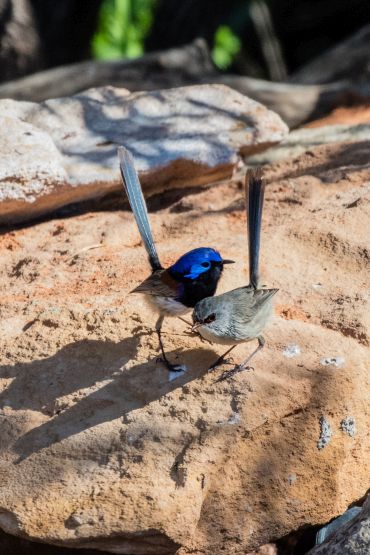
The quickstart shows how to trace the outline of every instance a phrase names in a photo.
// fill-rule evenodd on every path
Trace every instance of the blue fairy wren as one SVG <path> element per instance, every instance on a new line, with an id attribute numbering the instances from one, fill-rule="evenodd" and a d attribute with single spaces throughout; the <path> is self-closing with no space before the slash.
<path id="1" fill-rule="evenodd" d="M 199 332 L 202 337 L 211 342 L 231 346 L 210 368 L 210 370 L 218 366 L 226 361 L 226 357 L 238 344 L 256 339 L 258 340 L 258 346 L 246 360 L 221 376 L 220 381 L 247 368 L 248 363 L 257 352 L 264 347 L 265 341 L 262 335 L 263 330 L 272 312 L 272 298 L 279 289 L 265 289 L 259 287 L 259 257 L 261 229 L 265 184 L 262 178 L 261 169 L 251 170 L 247 173 L 245 185 L 247 218 L 248 224 L 249 259 L 249 285 L 235 289 L 220 295 L 203 299 L 197 303 L 192 314 L 193 322 L 193 330 Z"/>
<path id="2" fill-rule="evenodd" d="M 191 250 L 182 256 L 171 266 L 167 269 L 162 268 L 154 242 L 148 216 L 147 208 L 131 153 L 125 147 L 118 147 L 118 153 L 121 173 L 124 187 L 149 259 L 152 274 L 148 277 L 131 292 L 144 294 L 149 303 L 159 314 L 158 319 L 155 326 L 162 355 L 162 360 L 169 371 L 182 371 L 184 366 L 177 364 L 172 364 L 166 356 L 161 336 L 161 332 L 164 316 L 180 317 L 190 311 L 201 299 L 214 295 L 219 280 L 222 274 L 224 264 L 233 263 L 233 261 L 222 259 L 221 255 L 214 248 L 202 247 Z"/>

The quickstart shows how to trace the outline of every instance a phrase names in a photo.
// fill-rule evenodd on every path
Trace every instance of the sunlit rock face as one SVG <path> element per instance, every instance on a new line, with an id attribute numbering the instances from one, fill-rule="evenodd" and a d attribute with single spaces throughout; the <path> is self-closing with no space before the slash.
<path id="1" fill-rule="evenodd" d="M 256 102 L 226 86 L 218 85 L 200 85 L 160 91 L 132 93 L 126 90 L 109 87 L 88 90 L 75 96 L 49 100 L 39 104 L 9 100 L 0 100 L 0 154 L 1 160 L 0 223 L 23 221 L 65 205 L 84 200 L 100 197 L 121 187 L 116 148 L 122 144 L 131 150 L 147 195 L 175 187 L 209 184 L 223 178 L 230 177 L 239 159 L 239 155 L 260 150 L 283 139 L 289 131 L 278 115 Z"/>

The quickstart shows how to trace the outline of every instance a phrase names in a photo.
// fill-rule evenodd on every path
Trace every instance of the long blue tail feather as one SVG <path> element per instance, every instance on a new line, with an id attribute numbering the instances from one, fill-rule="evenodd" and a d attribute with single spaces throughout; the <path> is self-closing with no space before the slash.
<path id="1" fill-rule="evenodd" d="M 249 261 L 249 275 L 250 283 L 256 290 L 259 286 L 259 261 L 262 215 L 264 198 L 265 186 L 260 168 L 247 171 L 245 186 L 248 224 Z"/>
<path id="2" fill-rule="evenodd" d="M 120 168 L 124 187 L 133 213 L 143 242 L 148 255 L 149 260 L 152 270 L 154 271 L 162 268 L 155 246 L 149 221 L 147 208 L 138 177 L 134 164 L 134 160 L 130 152 L 122 146 L 118 148 L 118 155 L 120 163 Z"/>

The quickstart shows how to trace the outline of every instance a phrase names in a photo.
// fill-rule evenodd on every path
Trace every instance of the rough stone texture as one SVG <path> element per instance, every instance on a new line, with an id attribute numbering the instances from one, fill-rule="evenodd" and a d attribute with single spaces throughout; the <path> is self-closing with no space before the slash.
<path id="1" fill-rule="evenodd" d="M 128 90 L 109 87 L 89 90 L 73 97 L 49 100 L 39 104 L 0 99 L 0 152 L 2 158 L 0 204 L 0 223 L 25 220 L 70 203 L 101 196 L 121 187 L 116 151 L 118 145 L 123 144 L 132 151 L 145 188 L 148 194 L 169 188 L 205 184 L 230 176 L 239 158 L 238 153 L 254 152 L 280 140 L 287 134 L 287 127 L 277 115 L 256 102 L 227 87 L 220 85 L 202 85 L 168 90 L 130 94 Z"/>
<path id="2" fill-rule="evenodd" d="M 275 162 L 298 156 L 318 145 L 333 144 L 370 141 L 370 123 L 362 123 L 357 125 L 343 124 L 332 125 L 316 127 L 308 127 L 295 130 L 290 133 L 280 144 L 269 149 L 264 152 L 248 157 L 248 163 L 255 164 L 262 164 Z"/>
<path id="3" fill-rule="evenodd" d="M 262 546 L 255 551 L 251 552 L 246 555 L 278 555 L 277 549 L 275 545 L 271 544 L 267 544 L 263 546 Z"/>
<path id="4" fill-rule="evenodd" d="M 149 271 L 132 216 L 115 200 L 111 210 L 45 222 L 1 235 L 0 380 L 1 389 L 0 526 L 7 532 L 39 541 L 130 554 L 208 554 L 241 555 L 303 526 L 325 524 L 366 493 L 370 468 L 369 435 L 369 382 L 370 304 L 368 282 L 370 264 L 368 226 L 370 211 L 369 143 L 318 146 L 304 155 L 266 168 L 267 185 L 262 250 L 263 282 L 280 290 L 276 300 L 276 316 L 266 331 L 267 346 L 254 360 L 255 371 L 242 373 L 227 382 L 215 382 L 224 367 L 209 375 L 206 368 L 222 350 L 189 336 L 183 321 L 167 319 L 164 338 L 171 358 L 188 365 L 188 371 L 172 381 L 159 362 L 153 325 L 155 320 L 141 297 L 127 294 Z M 238 263 L 226 269 L 220 292 L 247 282 L 247 247 L 242 189 L 236 181 L 193 190 L 175 196 L 169 191 L 149 203 L 154 231 L 163 265 L 174 261 L 179 254 L 200 244 L 214 246 Z M 329 442 L 319 451 L 321 416 L 329 423 L 332 434 Z M 353 438 L 341 430 L 341 422 L 350 416 L 357 425 Z M 234 360 L 241 360 L 255 345 L 238 346 Z"/>
<path id="5" fill-rule="evenodd" d="M 350 107 L 340 107 L 335 109 L 325 116 L 320 119 L 310 122 L 305 125 L 306 128 L 321 127 L 325 125 L 344 124 L 358 125 L 359 124 L 370 124 L 370 107 L 368 103 L 364 105 L 358 105 Z"/>
<path id="6" fill-rule="evenodd" d="M 343 526 L 333 535 L 328 538 L 325 542 L 309 551 L 309 555 L 368 555 L 370 548 L 370 495 L 363 507 L 362 511 L 352 520 L 347 524 Z"/>

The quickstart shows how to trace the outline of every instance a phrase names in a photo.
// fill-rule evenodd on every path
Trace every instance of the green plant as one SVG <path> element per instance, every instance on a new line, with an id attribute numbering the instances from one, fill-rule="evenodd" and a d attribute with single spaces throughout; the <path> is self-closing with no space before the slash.
<path id="1" fill-rule="evenodd" d="M 132 58 L 142 55 L 144 51 L 144 40 L 149 30 L 152 23 L 154 9 L 156 0 L 105 0 L 102 5 L 99 20 L 98 28 L 92 42 L 92 52 L 94 57 L 100 59 L 113 59 L 125 57 Z"/>
<path id="2" fill-rule="evenodd" d="M 221 69 L 225 69 L 230 66 L 235 56 L 239 51 L 241 47 L 241 42 L 237 35 L 235 35 L 230 27 L 222 25 L 216 30 L 214 37 L 214 45 L 212 51 L 212 57 L 215 64 Z"/>

